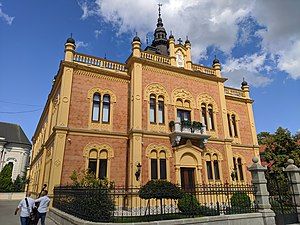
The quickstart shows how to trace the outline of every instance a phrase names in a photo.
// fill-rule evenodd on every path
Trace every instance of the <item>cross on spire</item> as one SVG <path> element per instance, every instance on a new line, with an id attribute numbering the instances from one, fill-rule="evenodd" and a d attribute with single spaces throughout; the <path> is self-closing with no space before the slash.
<path id="1" fill-rule="evenodd" d="M 178 44 L 182 44 L 182 42 L 183 42 L 181 38 L 180 37 L 177 41 L 180 43 Z"/>
<path id="2" fill-rule="evenodd" d="M 160 3 L 158 4 L 159 8 L 158 7 L 159 15 L 159 19 L 161 16 L 161 8 L 162 4 Z"/>

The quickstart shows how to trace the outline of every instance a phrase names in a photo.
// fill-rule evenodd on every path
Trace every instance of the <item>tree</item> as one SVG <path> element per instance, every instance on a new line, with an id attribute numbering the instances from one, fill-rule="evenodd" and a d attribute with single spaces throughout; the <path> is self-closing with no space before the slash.
<path id="1" fill-rule="evenodd" d="M 300 166 L 300 146 L 299 139 L 300 135 L 298 134 L 292 136 L 291 132 L 287 129 L 279 127 L 273 135 L 267 132 L 262 132 L 257 135 L 260 146 L 261 144 L 265 149 L 261 155 L 262 159 L 270 164 L 268 168 L 269 172 L 271 170 L 278 173 L 281 173 L 283 167 L 285 167 L 288 159 L 291 158 L 295 161 L 295 165 Z"/>
<path id="2" fill-rule="evenodd" d="M 7 163 L 9 164 L 6 164 L 0 173 L 0 192 L 11 192 L 12 190 L 13 183 L 12 180 L 12 174 L 13 164 L 11 163 Z"/>

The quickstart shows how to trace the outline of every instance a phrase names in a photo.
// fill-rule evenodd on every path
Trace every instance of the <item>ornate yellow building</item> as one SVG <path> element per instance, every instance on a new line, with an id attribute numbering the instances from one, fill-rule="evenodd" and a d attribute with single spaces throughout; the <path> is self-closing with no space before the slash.
<path id="1" fill-rule="evenodd" d="M 33 137 L 33 146 L 29 189 L 38 193 L 46 183 L 51 194 L 55 185 L 70 183 L 70 176 L 74 170 L 78 171 L 89 169 L 101 179 L 106 177 L 118 186 L 139 186 L 151 179 L 166 179 L 188 188 L 200 183 L 249 182 L 250 178 L 246 168 L 254 155 L 259 156 L 252 106 L 253 101 L 249 98 L 249 85 L 243 80 L 241 89 L 225 87 L 224 84 L 227 79 L 222 77 L 219 59 L 214 59 L 212 67 L 207 67 L 193 63 L 191 57 L 191 44 L 189 40 L 177 43 L 171 34 L 168 39 L 159 13 L 153 43 L 144 50 L 141 49 L 141 41 L 136 35 L 132 42 L 132 53 L 124 64 L 76 52 L 76 46 L 73 38 L 69 38 L 65 44 L 65 57 L 61 63 L 45 107 Z"/>

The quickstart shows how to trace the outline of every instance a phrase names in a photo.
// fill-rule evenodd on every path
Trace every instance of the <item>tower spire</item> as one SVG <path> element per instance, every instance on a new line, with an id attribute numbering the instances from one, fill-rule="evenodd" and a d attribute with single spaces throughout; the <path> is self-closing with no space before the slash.
<path id="1" fill-rule="evenodd" d="M 158 18 L 156 28 L 154 32 L 154 39 L 151 46 L 155 47 L 156 49 L 156 53 L 164 55 L 168 55 L 168 45 L 167 34 L 165 29 L 163 26 L 163 24 L 161 16 L 161 8 L 162 4 L 160 2 L 158 5 Z"/>

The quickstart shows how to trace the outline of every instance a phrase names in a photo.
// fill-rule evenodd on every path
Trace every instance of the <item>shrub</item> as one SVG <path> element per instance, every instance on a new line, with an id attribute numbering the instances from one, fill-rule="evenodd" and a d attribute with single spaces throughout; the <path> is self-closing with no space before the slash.
<path id="1" fill-rule="evenodd" d="M 149 199 L 153 198 L 158 199 L 180 199 L 183 195 L 183 193 L 181 189 L 174 184 L 168 181 L 164 180 L 151 180 L 148 182 L 143 186 L 141 188 L 139 191 L 139 197 L 143 199 Z"/>
<path id="2" fill-rule="evenodd" d="M 213 208 L 206 206 L 200 204 L 197 199 L 193 194 L 184 194 L 184 196 L 179 200 L 178 205 L 179 210 L 185 215 L 191 215 L 206 216 L 210 216 L 219 215 L 218 211 Z"/>
<path id="3" fill-rule="evenodd" d="M 231 205 L 232 207 L 243 208 L 250 208 L 251 204 L 251 201 L 249 196 L 244 192 L 237 192 L 233 194 L 230 200 L 231 201 Z"/>
<path id="4" fill-rule="evenodd" d="M 109 182 L 108 180 L 101 180 L 96 178 L 94 174 L 88 171 L 84 171 L 80 173 L 74 171 L 70 177 L 73 182 L 72 185 L 67 187 L 69 191 L 65 193 L 63 192 L 61 193 L 66 194 L 57 201 L 60 201 L 54 204 L 54 205 L 63 211 L 66 209 L 66 212 L 83 219 L 96 222 L 106 222 L 112 220 L 112 214 L 114 210 L 114 202 L 110 194 L 110 192 L 114 186 L 113 182 Z"/>

